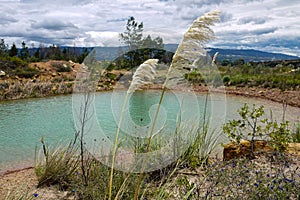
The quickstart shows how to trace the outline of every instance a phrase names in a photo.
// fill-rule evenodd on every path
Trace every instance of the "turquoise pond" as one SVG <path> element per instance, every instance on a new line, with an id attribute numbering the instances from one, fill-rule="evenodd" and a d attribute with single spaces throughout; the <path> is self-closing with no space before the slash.
<path id="1" fill-rule="evenodd" d="M 76 128 L 74 117 L 76 118 L 72 104 L 72 95 L 43 98 L 7 101 L 0 102 L 0 173 L 5 171 L 33 165 L 35 153 L 35 149 L 41 147 L 40 141 L 43 136 L 49 145 L 57 145 L 69 141 L 74 135 Z M 282 112 L 282 106 L 281 104 L 259 99 L 254 99 L 227 95 L 225 101 L 224 96 L 216 94 L 213 98 L 209 98 L 207 112 L 209 116 L 212 109 L 215 112 L 210 122 L 211 126 L 215 128 L 221 128 L 221 122 L 237 117 L 236 110 L 246 103 L 260 105 L 264 105 L 267 115 L 271 109 L 274 117 L 281 120 Z M 119 111 L 123 103 L 125 92 L 102 92 L 96 93 L 93 108 L 95 111 L 98 123 L 106 136 L 112 138 L 116 131 Z M 128 100 L 128 110 L 127 115 L 131 117 L 131 121 L 126 122 L 129 128 L 134 124 L 145 128 L 149 128 L 149 124 L 154 113 L 148 110 L 155 110 L 155 106 L 158 102 L 161 93 L 158 91 L 138 92 Z M 177 119 L 176 114 L 179 110 L 182 99 L 175 95 L 167 93 L 164 98 L 161 115 L 162 119 L 157 122 L 163 124 L 172 131 L 172 128 Z M 203 114 L 206 94 L 197 94 L 193 101 L 186 100 L 186 110 L 187 116 L 196 111 L 200 113 L 200 119 Z M 286 119 L 292 121 L 298 120 L 300 115 L 300 108 L 288 107 L 286 114 Z M 188 95 L 184 98 L 190 99 Z"/>

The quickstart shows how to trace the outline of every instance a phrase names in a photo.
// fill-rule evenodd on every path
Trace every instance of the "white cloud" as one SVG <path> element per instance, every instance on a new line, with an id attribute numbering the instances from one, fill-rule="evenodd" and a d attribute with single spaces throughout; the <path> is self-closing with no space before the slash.
<path id="1" fill-rule="evenodd" d="M 66 45 L 87 46 L 112 46 L 121 45 L 118 35 L 125 30 L 126 21 L 129 16 L 134 16 L 138 22 L 144 21 L 144 35 L 162 36 L 165 43 L 179 43 L 185 31 L 194 19 L 206 12 L 217 9 L 222 10 L 221 21 L 213 28 L 218 38 L 207 45 L 209 46 L 235 48 L 250 48 L 269 51 L 286 52 L 300 56 L 300 2 L 292 0 L 234 0 L 230 1 L 224 0 L 144 0 L 140 1 L 132 0 L 69 0 L 63 1 L 55 0 L 51 1 L 45 0 L 26 0 L 12 1 L 1 1 L 0 14 L 0 38 L 4 38 L 10 45 L 15 41 L 19 46 L 22 40 L 29 43 L 37 43 Z"/>

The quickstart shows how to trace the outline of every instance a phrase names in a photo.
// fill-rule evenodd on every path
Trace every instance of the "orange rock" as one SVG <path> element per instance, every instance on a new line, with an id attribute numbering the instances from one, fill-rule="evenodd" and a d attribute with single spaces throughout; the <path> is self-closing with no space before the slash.
<path id="1" fill-rule="evenodd" d="M 295 154 L 299 156 L 300 156 L 300 143 L 289 143 L 287 148 L 287 152 L 292 153 L 290 154 Z"/>
<path id="2" fill-rule="evenodd" d="M 223 155 L 223 159 L 226 160 L 230 160 L 235 158 L 244 157 L 251 157 L 251 142 L 247 140 L 242 140 L 240 143 L 240 145 L 237 144 L 232 142 L 227 144 L 224 146 Z M 274 148 L 269 145 L 267 141 L 259 140 L 254 142 L 254 152 L 270 152 L 274 151 Z"/>
<path id="3" fill-rule="evenodd" d="M 227 144 L 224 146 L 223 155 L 223 159 L 226 160 L 230 160 L 235 158 L 244 157 L 250 157 L 251 155 L 251 142 L 246 140 L 242 140 L 239 145 L 232 142 Z M 274 148 L 270 146 L 268 142 L 263 140 L 259 140 L 254 142 L 254 152 L 270 152 L 274 151 Z M 286 152 L 300 156 L 300 143 L 289 143 L 287 147 L 287 148 Z"/>

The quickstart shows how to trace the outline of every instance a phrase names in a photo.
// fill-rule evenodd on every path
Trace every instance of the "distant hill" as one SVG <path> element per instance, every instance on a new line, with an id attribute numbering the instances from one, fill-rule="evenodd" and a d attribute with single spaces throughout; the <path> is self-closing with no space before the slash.
<path id="1" fill-rule="evenodd" d="M 279 60 L 291 60 L 300 59 L 300 57 L 277 53 L 271 53 L 257 50 L 249 49 L 246 50 L 232 49 L 208 48 L 207 50 L 211 56 L 217 52 L 219 53 L 217 59 L 219 61 L 227 60 L 232 61 L 242 59 L 246 62 L 259 62 Z M 113 60 L 115 59 L 127 51 L 127 48 L 123 46 L 124 47 L 94 47 L 97 51 L 97 58 L 100 60 Z M 172 52 L 175 52 L 179 44 L 165 44 L 165 50 Z M 62 46 L 61 49 L 68 48 L 75 52 L 82 53 L 84 47 L 70 47 Z M 30 50 L 32 55 L 36 50 L 36 48 Z M 90 51 L 94 48 L 91 47 L 86 48 Z"/>
<path id="2" fill-rule="evenodd" d="M 213 48 L 208 52 L 212 55 L 216 53 L 217 52 L 219 52 L 218 57 L 219 60 L 228 60 L 233 61 L 239 59 L 243 59 L 247 62 L 251 61 L 254 62 L 272 61 L 279 60 L 289 60 L 300 59 L 299 57 L 278 53 L 273 53 L 265 52 L 257 50 L 250 49 L 248 50 L 243 50 L 225 49 Z"/>
<path id="3" fill-rule="evenodd" d="M 227 60 L 232 61 L 240 59 L 244 59 L 244 61 L 249 62 L 251 61 L 256 62 L 270 61 L 279 60 L 289 60 L 300 59 L 300 57 L 287 55 L 286 54 L 276 53 L 271 53 L 257 50 L 249 49 L 246 50 L 232 49 L 208 48 L 207 50 L 212 57 L 217 51 L 218 53 L 217 59 L 218 61 Z M 169 51 L 174 51 L 178 48 L 178 44 L 165 44 L 165 49 Z"/>

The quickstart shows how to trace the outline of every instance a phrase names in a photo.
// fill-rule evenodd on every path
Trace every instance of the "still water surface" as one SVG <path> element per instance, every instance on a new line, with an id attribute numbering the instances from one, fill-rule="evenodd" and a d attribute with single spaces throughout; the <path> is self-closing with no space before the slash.
<path id="1" fill-rule="evenodd" d="M 20 100 L 0 102 L 0 173 L 10 169 L 15 169 L 32 165 L 34 162 L 35 149 L 41 147 L 40 141 L 43 136 L 50 145 L 56 145 L 67 141 L 74 136 L 75 130 L 72 109 L 72 95 L 60 96 L 45 98 Z M 267 114 L 271 109 L 274 117 L 281 120 L 282 112 L 282 106 L 281 104 L 259 99 L 252 99 L 241 97 L 227 95 L 225 103 L 221 97 L 220 107 L 226 106 L 226 113 L 225 121 L 237 117 L 236 110 L 246 103 L 260 105 L 264 105 Z M 115 132 L 116 128 L 116 122 L 111 111 L 111 107 L 112 92 L 102 92 L 95 95 L 95 108 L 99 123 L 104 132 L 111 133 Z M 154 101 L 157 103 L 160 95 L 160 91 L 152 91 L 147 93 L 148 96 L 142 95 L 138 98 L 133 99 L 128 102 L 138 106 L 133 106 L 129 113 L 133 116 L 133 120 L 142 125 L 149 123 L 149 116 L 144 114 L 144 110 L 150 108 Z M 300 114 L 300 108 L 288 107 L 286 114 L 286 119 L 292 121 L 298 121 Z M 197 94 L 200 112 L 203 112 L 204 108 L 205 94 Z M 170 107 L 166 106 L 166 110 L 171 109 L 171 111 L 176 103 L 168 103 L 172 100 L 167 94 L 166 101 Z M 167 112 L 168 119 L 174 120 L 174 115 Z M 214 122 L 221 121 L 218 119 L 212 119 L 210 123 L 214 126 Z M 123 100 L 122 98 L 114 98 L 114 101 Z M 220 113 L 220 118 L 224 118 L 224 114 Z M 218 101 L 217 97 L 212 101 Z M 123 105 L 120 101 L 119 105 Z M 139 120 L 143 117 L 143 121 Z M 219 109 L 224 111 L 224 108 Z"/>

